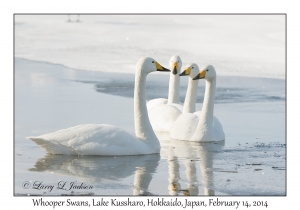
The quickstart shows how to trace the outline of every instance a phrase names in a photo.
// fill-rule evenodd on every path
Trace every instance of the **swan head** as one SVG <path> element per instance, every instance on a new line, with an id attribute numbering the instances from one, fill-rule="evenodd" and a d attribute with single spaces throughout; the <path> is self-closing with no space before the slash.
<path id="1" fill-rule="evenodd" d="M 211 65 L 206 65 L 208 66 L 203 66 L 200 71 L 193 79 L 193 80 L 204 79 L 211 81 L 212 80 L 216 78 L 216 72 L 213 66 Z"/>
<path id="2" fill-rule="evenodd" d="M 182 62 L 180 57 L 176 55 L 175 55 L 173 56 L 172 56 L 169 62 L 169 65 L 171 69 L 171 71 L 174 75 L 178 75 L 180 70 L 182 66 Z"/>
<path id="3" fill-rule="evenodd" d="M 188 76 L 193 79 L 195 77 L 196 77 L 199 72 L 199 68 L 197 64 L 193 63 L 190 64 L 189 64 L 185 67 L 184 71 L 179 75 L 182 76 Z"/>
<path id="4" fill-rule="evenodd" d="M 156 71 L 167 71 L 169 72 L 170 70 L 163 67 L 154 59 L 149 57 L 144 57 L 146 58 L 142 58 L 137 62 L 136 67 L 136 71 L 139 71 L 146 74 Z"/>

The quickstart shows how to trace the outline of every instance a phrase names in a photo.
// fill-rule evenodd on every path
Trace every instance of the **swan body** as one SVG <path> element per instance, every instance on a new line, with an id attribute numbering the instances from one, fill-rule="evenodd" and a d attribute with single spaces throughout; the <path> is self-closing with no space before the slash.
<path id="1" fill-rule="evenodd" d="M 155 107 L 162 104 L 166 104 L 168 103 L 168 99 L 162 98 L 155 98 L 157 99 L 153 99 L 147 102 L 147 109 L 150 110 Z"/>
<path id="2" fill-rule="evenodd" d="M 213 66 L 209 65 L 202 68 L 202 70 L 192 79 L 197 81 L 199 79 L 206 78 L 206 86 L 203 104 L 202 111 L 196 112 L 191 112 L 192 108 L 184 108 L 188 107 L 192 104 L 196 103 L 191 100 L 185 102 L 184 107 L 183 114 L 178 117 L 173 126 L 170 133 L 170 137 L 173 139 L 192 141 L 207 142 L 212 142 L 225 140 L 225 135 L 221 124 L 217 118 L 213 116 L 214 104 L 214 100 L 216 84 L 216 72 Z M 194 94 L 193 98 L 197 97 Z M 194 86 L 197 83 L 193 83 Z"/>
<path id="3" fill-rule="evenodd" d="M 169 132 L 172 127 L 174 122 L 181 113 L 182 111 L 182 106 L 179 102 L 179 97 L 180 71 L 182 64 L 182 62 L 179 56 L 172 56 L 169 62 L 171 69 L 169 84 L 169 88 L 168 99 L 159 98 L 151 100 L 147 103 L 147 107 L 149 112 L 149 118 L 154 131 L 159 132 Z"/>
<path id="4" fill-rule="evenodd" d="M 118 155 L 148 154 L 150 145 L 146 144 L 138 139 L 133 135 L 127 131 L 115 126 L 106 124 L 84 124 L 42 135 L 38 137 L 31 137 L 30 139 L 43 148 L 47 153 L 54 154 L 81 155 L 99 155 L 103 156 Z M 155 153 L 153 150 L 151 153 Z"/>
<path id="5" fill-rule="evenodd" d="M 174 106 L 171 104 L 163 104 L 159 105 L 150 110 L 149 111 L 149 117 L 153 130 L 157 132 L 170 132 L 171 129 L 176 119 L 180 116 L 181 112 L 181 111 L 175 104 Z"/>
<path id="6" fill-rule="evenodd" d="M 197 64 L 193 63 L 191 63 L 186 66 L 184 71 L 179 75 L 182 76 L 187 76 L 189 77 L 187 90 L 183 108 L 182 114 L 177 118 L 172 127 L 170 133 L 170 137 L 174 139 L 178 139 L 182 140 L 186 139 L 190 139 L 193 134 L 195 131 L 198 121 L 198 117 L 196 114 L 195 109 L 196 97 L 197 93 L 198 83 L 199 80 L 193 80 L 194 76 L 195 78 L 199 72 L 199 68 Z"/>
<path id="7" fill-rule="evenodd" d="M 160 152 L 160 144 L 151 126 L 148 116 L 146 104 L 146 95 L 145 91 L 146 87 L 146 77 L 148 73 L 155 71 L 171 71 L 166 69 L 159 64 L 152 58 L 143 58 L 138 61 L 136 66 L 134 100 L 135 135 L 115 126 L 104 124 L 90 124 L 80 125 L 35 137 L 27 137 L 43 148 L 47 153 L 54 154 L 83 155 L 118 156 L 119 155 L 138 155 L 158 153 Z"/>
<path id="8" fill-rule="evenodd" d="M 190 113 L 184 113 L 178 117 L 173 126 L 170 133 L 170 137 L 173 139 L 181 140 L 196 141 L 200 141 L 196 139 L 195 140 L 191 140 L 193 137 L 196 131 L 199 121 L 200 120 L 202 111 L 196 111 L 198 112 Z M 220 141 L 225 139 L 225 137 L 222 126 L 218 119 L 214 116 L 213 117 L 213 124 L 214 136 L 216 140 L 213 141 Z"/>

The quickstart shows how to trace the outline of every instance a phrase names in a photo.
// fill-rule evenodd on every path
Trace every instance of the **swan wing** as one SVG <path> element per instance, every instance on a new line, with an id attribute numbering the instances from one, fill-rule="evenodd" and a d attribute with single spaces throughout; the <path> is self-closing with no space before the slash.
<path id="1" fill-rule="evenodd" d="M 199 117 L 195 114 L 191 113 L 183 113 L 185 114 L 181 114 L 174 123 L 170 133 L 170 137 L 173 139 L 182 140 L 189 140 L 195 132 L 197 126 L 199 121 Z"/>
<path id="2" fill-rule="evenodd" d="M 172 103 L 170 104 L 168 104 L 175 107 L 182 112 L 183 108 L 183 105 L 182 104 Z"/>
<path id="3" fill-rule="evenodd" d="M 170 132 L 171 129 L 176 119 L 180 116 L 181 112 L 177 107 L 167 104 L 161 104 L 149 110 L 149 117 L 152 127 L 154 131 L 163 132 Z"/>

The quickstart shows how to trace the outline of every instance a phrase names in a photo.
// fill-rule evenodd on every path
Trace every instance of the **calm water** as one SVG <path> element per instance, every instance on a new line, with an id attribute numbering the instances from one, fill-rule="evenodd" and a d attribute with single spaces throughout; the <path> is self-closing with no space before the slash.
<path id="1" fill-rule="evenodd" d="M 285 100 L 285 81 L 277 79 L 247 78 L 239 77 L 219 77 L 217 83 L 215 114 L 222 124 L 226 135 L 226 140 L 217 144 L 201 144 L 176 141 L 170 141 L 167 134 L 158 134 L 162 147 L 160 154 L 140 156 L 114 157 L 47 155 L 41 148 L 25 138 L 27 136 L 34 136 L 81 124 L 91 123 L 116 125 L 134 133 L 133 110 L 133 87 L 134 75 L 129 74 L 109 73 L 76 70 L 57 65 L 20 59 L 15 59 L 15 68 L 15 194 L 20 195 L 34 194 L 45 195 L 81 194 L 88 195 L 242 195 L 286 195 Z M 164 74 L 149 74 L 147 81 L 147 99 L 166 97 L 168 89 L 168 73 Z M 199 81 L 197 110 L 201 110 L 204 88 L 204 82 Z M 182 78 L 181 83 L 181 101 L 183 102 L 188 78 Z M 31 184 L 29 188 L 24 187 L 27 181 Z M 85 189 L 74 189 L 78 186 L 83 185 Z"/>

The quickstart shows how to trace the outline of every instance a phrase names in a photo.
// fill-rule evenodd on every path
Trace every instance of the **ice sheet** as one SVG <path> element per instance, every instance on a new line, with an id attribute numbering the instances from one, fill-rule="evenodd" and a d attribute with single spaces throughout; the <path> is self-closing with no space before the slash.
<path id="1" fill-rule="evenodd" d="M 215 66 L 219 75 L 227 75 L 274 78 L 285 78 L 285 15 L 84 15 L 80 15 L 77 23 L 78 15 L 70 15 L 70 23 L 67 15 L 15 15 L 15 57 L 54 63 L 77 69 L 113 72 L 134 73 L 135 64 L 140 57 L 152 57 L 162 64 L 167 66 L 171 56 L 177 54 L 181 56 L 184 65 L 194 61 L 197 65 L 211 64 Z"/>

